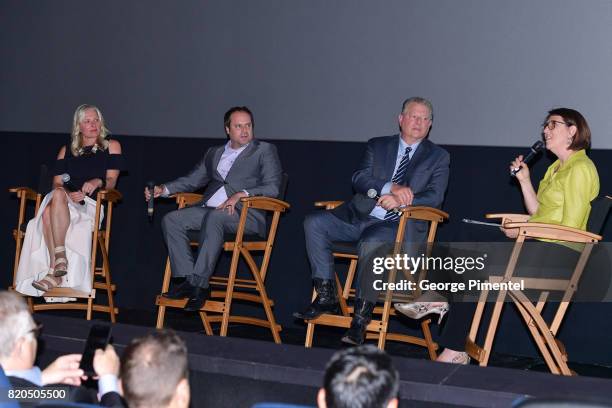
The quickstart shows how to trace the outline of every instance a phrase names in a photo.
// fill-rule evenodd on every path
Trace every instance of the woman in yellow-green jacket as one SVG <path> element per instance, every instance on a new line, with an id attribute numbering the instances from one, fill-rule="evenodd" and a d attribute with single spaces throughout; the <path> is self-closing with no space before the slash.
<path id="1" fill-rule="evenodd" d="M 547 150 L 558 158 L 548 169 L 536 192 L 532 183 L 528 166 L 523 161 L 523 156 L 518 156 L 510 165 L 511 170 L 521 168 L 516 177 L 520 185 L 526 209 L 531 217 L 528 221 L 562 225 L 585 230 L 591 208 L 590 203 L 599 194 L 599 177 L 594 164 L 586 154 L 586 149 L 590 147 L 591 134 L 588 124 L 583 116 L 576 110 L 564 108 L 550 110 L 543 124 L 543 136 Z M 475 307 L 474 303 L 453 302 L 438 343 L 446 349 L 438 356 L 437 361 L 460 364 L 469 364 L 469 357 L 463 350 Z M 573 256 L 577 259 L 578 253 L 560 245 L 541 243 L 524 249 L 527 266 L 538 266 L 543 259 L 556 263 L 556 272 L 561 271 L 566 267 L 574 268 Z M 420 318 L 426 315 L 436 313 L 442 315 L 450 310 L 447 302 L 419 302 L 397 307 L 398 311 L 412 318 Z M 510 238 L 517 238 L 518 229 L 501 229 Z"/>
<path id="2" fill-rule="evenodd" d="M 548 169 L 539 186 L 537 194 L 534 190 L 527 165 L 523 161 L 523 157 L 519 156 L 510 164 L 511 169 L 521 167 L 521 171 L 515 174 L 520 184 L 526 208 L 531 217 L 529 221 L 562 225 L 585 230 L 590 212 L 590 202 L 599 194 L 599 177 L 594 164 L 586 154 L 585 150 L 590 146 L 591 132 L 585 119 L 578 111 L 566 108 L 558 108 L 550 111 L 543 125 L 543 134 L 547 149 L 558 158 Z M 506 229 L 505 234 L 511 238 L 516 238 L 518 229 Z"/>

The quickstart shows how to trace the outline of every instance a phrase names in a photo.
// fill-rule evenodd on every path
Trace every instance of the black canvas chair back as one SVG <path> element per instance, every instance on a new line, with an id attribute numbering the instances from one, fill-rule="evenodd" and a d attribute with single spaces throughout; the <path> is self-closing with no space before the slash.
<path id="1" fill-rule="evenodd" d="M 587 231 L 592 232 L 597 234 L 601 234 L 605 225 L 608 214 L 612 205 L 612 198 L 604 196 L 601 196 L 594 199 L 591 203 L 591 211 L 587 225 Z"/>

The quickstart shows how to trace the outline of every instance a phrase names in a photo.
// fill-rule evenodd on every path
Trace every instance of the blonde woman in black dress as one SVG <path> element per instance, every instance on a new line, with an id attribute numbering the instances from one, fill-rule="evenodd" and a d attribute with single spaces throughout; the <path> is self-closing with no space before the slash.
<path id="1" fill-rule="evenodd" d="M 57 158 L 53 183 L 53 190 L 47 194 L 42 203 L 37 216 L 28 223 L 27 229 L 17 275 L 16 290 L 29 296 L 41 296 L 47 291 L 57 286 L 74 288 L 84 292 L 91 292 L 91 235 L 96 206 L 95 195 L 99 189 L 115 187 L 120 171 L 124 166 L 120 142 L 106 138 L 109 133 L 99 109 L 92 105 L 81 105 L 75 110 L 70 142 L 60 148 Z M 70 183 L 80 190 L 71 192 L 67 189 L 61 177 L 65 174 L 70 175 Z"/>

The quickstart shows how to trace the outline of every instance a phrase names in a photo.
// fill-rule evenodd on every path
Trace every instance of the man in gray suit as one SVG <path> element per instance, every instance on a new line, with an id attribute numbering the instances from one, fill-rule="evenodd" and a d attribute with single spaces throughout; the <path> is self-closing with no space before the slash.
<path id="1" fill-rule="evenodd" d="M 246 107 L 234 107 L 227 111 L 224 118 L 225 130 L 229 139 L 226 144 L 208 149 L 203 158 L 188 175 L 154 188 L 154 197 L 166 196 L 179 192 L 191 192 L 206 186 L 202 200 L 195 205 L 169 213 L 162 219 L 162 229 L 168 249 L 173 277 L 185 278 L 185 282 L 169 291 L 165 296 L 176 299 L 189 298 L 184 310 L 196 311 L 201 308 L 210 294 L 208 281 L 213 272 L 224 241 L 224 234 L 236 232 L 238 225 L 241 206 L 240 198 L 254 196 L 278 197 L 282 175 L 281 165 L 275 146 L 265 142 L 255 140 L 253 134 L 254 122 L 252 112 Z M 265 235 L 265 214 L 258 211 L 249 211 L 245 232 L 251 234 Z M 194 260 L 187 233 L 190 230 L 200 230 L 198 254 Z M 145 188 L 145 199 L 150 199 L 150 192 Z"/>
<path id="2" fill-rule="evenodd" d="M 450 157 L 446 151 L 427 140 L 433 117 L 433 107 L 429 101 L 420 97 L 413 97 L 404 101 L 399 118 L 400 135 L 374 138 L 368 142 L 366 152 L 358 169 L 353 173 L 352 184 L 356 194 L 351 201 L 333 210 L 308 216 L 304 223 L 307 250 L 317 297 L 305 311 L 293 314 L 298 319 L 312 319 L 323 313 L 338 313 L 338 303 L 334 281 L 332 241 L 359 241 L 358 289 L 353 318 L 350 328 L 341 340 L 347 344 L 363 344 L 366 327 L 369 323 L 378 294 L 373 285 L 375 277 L 371 266 L 372 258 L 385 242 L 393 242 L 397 231 L 399 214 L 391 210 L 404 206 L 421 206 L 440 207 L 448 184 Z M 406 227 L 405 241 L 419 243 L 426 241 L 427 227 L 425 221 L 409 220 Z M 380 197 L 376 199 L 369 198 L 366 193 L 373 188 Z"/>

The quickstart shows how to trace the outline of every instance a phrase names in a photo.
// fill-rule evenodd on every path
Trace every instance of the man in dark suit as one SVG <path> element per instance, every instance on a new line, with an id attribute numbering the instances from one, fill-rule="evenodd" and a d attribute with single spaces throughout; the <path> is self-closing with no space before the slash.
<path id="1" fill-rule="evenodd" d="M 41 387 L 47 389 L 68 386 L 65 400 L 74 402 L 97 403 L 96 392 L 80 386 L 83 372 L 79 367 L 81 354 L 72 354 L 61 356 L 43 370 L 34 365 L 38 344 L 36 334 L 39 328 L 34 322 L 23 298 L 14 292 L 0 291 L 0 363 L 13 389 Z M 98 391 L 101 396 L 100 405 L 114 407 L 125 407 L 123 401 L 118 392 L 119 359 L 113 348 L 109 346 L 106 350 L 97 350 L 94 359 L 94 369 L 98 377 Z"/>
<path id="2" fill-rule="evenodd" d="M 164 295 L 176 299 L 189 298 L 184 310 L 196 311 L 201 308 L 210 294 L 209 279 L 213 272 L 222 248 L 224 232 L 236 232 L 238 226 L 241 206 L 240 198 L 254 196 L 278 197 L 282 175 L 281 163 L 274 145 L 254 139 L 253 131 L 254 125 L 253 115 L 247 107 L 234 107 L 227 111 L 224 118 L 225 130 L 229 139 L 226 144 L 208 149 L 203 158 L 188 175 L 154 188 L 154 197 L 165 196 L 179 192 L 191 192 L 205 186 L 202 202 L 190 207 L 171 212 L 163 218 L 162 227 L 169 254 L 173 277 L 185 278 L 185 282 Z M 246 226 L 246 233 L 264 235 L 265 231 L 265 215 L 260 211 L 249 211 Z M 193 259 L 187 230 L 200 230 L 198 257 Z M 150 199 L 150 192 L 145 188 L 145 199 Z"/>
<path id="3" fill-rule="evenodd" d="M 307 250 L 317 297 L 305 311 L 293 314 L 296 318 L 311 319 L 323 313 L 338 313 L 338 303 L 334 281 L 333 259 L 331 247 L 333 241 L 359 241 L 358 290 L 354 316 L 350 328 L 341 340 L 347 344 L 363 344 L 366 326 L 370 321 L 378 293 L 373 287 L 374 277 L 370 261 L 383 243 L 395 241 L 399 215 L 391 210 L 404 206 L 420 206 L 441 207 L 448 182 L 450 158 L 448 152 L 427 140 L 433 119 L 433 107 L 429 101 L 420 97 L 413 97 L 404 101 L 399 118 L 400 135 L 375 138 L 368 141 L 366 151 L 358 169 L 353 173 L 352 184 L 356 194 L 351 201 L 331 211 L 318 213 L 307 217 L 304 223 Z M 419 243 L 426 241 L 427 227 L 424 221 L 409 220 L 406 227 L 405 241 Z M 380 197 L 376 199 L 368 198 L 368 192 L 372 188 Z"/>

